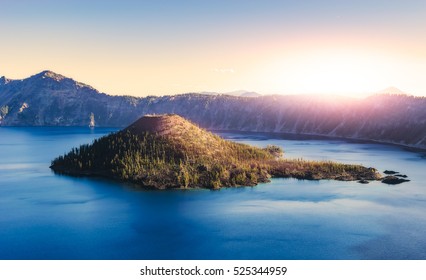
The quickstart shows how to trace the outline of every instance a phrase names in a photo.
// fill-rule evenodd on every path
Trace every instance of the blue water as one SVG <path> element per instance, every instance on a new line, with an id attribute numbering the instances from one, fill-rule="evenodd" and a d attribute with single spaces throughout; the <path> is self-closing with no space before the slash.
<path id="1" fill-rule="evenodd" d="M 425 180 L 426 160 L 422 154 L 402 150 L 398 147 L 375 144 L 359 144 L 333 140 L 286 140 L 266 135 L 223 133 L 226 138 L 259 146 L 273 144 L 282 146 L 287 157 L 338 161 L 373 166 L 382 171 L 386 169 L 396 170 L 409 176 L 411 182 L 393 186 L 375 182 L 365 185 L 354 182 L 320 181 L 302 181 L 291 179 L 275 179 L 271 182 L 253 187 L 223 189 L 219 191 L 198 190 L 184 191 L 144 191 L 125 184 L 100 179 L 59 176 L 52 173 L 48 167 L 53 158 L 80 144 L 87 143 L 115 129 L 66 128 L 0 128 L 0 259 L 426 259 L 426 185 Z"/>

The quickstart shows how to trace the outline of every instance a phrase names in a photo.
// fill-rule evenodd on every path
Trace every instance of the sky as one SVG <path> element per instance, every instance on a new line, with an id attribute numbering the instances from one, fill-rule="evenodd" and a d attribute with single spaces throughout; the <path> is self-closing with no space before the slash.
<path id="1" fill-rule="evenodd" d="M 319 94 L 364 95 L 392 86 L 414 95 L 426 95 L 426 1 L 364 0 L 353 1 L 337 0 L 316 1 L 230 0 L 123 1 L 0 0 L 0 75 L 19 80 L 45 70 L 50 70 L 90 85 L 107 94 L 141 96 L 174 94 L 205 91 L 226 92 L 243 89 L 266 94 Z"/>

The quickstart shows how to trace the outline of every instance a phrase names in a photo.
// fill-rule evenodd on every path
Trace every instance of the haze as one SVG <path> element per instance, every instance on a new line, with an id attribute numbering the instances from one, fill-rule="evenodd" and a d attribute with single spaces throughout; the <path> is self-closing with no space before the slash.
<path id="1" fill-rule="evenodd" d="M 426 72 L 426 1 L 264 1 L 89 1 L 0 1 L 0 23 L 3 28 L 0 43 L 0 76 L 21 79 L 46 69 L 71 77 L 110 94 L 125 94 L 137 96 L 159 95 L 206 91 L 226 92 L 241 89 L 245 89 L 266 94 L 342 94 L 350 95 L 365 94 L 390 86 L 395 86 L 412 95 L 426 95 L 424 76 Z"/>

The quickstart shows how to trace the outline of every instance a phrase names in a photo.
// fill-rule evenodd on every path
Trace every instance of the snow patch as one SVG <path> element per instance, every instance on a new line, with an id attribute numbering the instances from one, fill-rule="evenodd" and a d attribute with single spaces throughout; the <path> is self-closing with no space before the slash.
<path id="1" fill-rule="evenodd" d="M 25 109 L 29 108 L 29 105 L 28 104 L 24 102 L 20 108 L 19 111 L 19 113 L 22 113 Z"/>

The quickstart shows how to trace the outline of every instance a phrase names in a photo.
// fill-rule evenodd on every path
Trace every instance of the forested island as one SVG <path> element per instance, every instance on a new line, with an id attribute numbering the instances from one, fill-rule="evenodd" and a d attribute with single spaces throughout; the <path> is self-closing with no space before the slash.
<path id="1" fill-rule="evenodd" d="M 96 140 L 90 145 L 82 145 L 78 148 L 73 148 L 69 153 L 52 160 L 51 169 L 57 173 L 78 176 L 100 176 L 133 183 L 145 188 L 165 189 L 174 188 L 200 188 L 217 189 L 223 187 L 246 186 L 252 186 L 262 182 L 268 182 L 271 177 L 293 178 L 314 180 L 325 179 L 331 179 L 349 181 L 357 180 L 363 182 L 381 179 L 381 175 L 373 168 L 367 168 L 360 165 L 341 164 L 329 161 L 325 162 L 285 159 L 281 148 L 274 146 L 268 146 L 263 149 L 247 145 L 225 140 L 218 136 L 202 129 L 178 115 L 146 115 L 125 129 Z"/>

